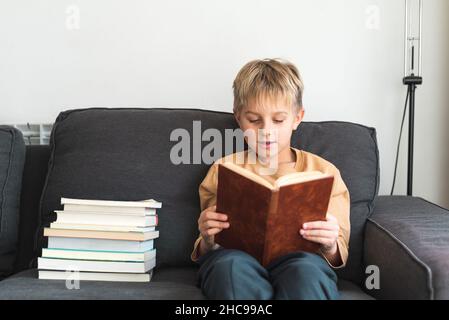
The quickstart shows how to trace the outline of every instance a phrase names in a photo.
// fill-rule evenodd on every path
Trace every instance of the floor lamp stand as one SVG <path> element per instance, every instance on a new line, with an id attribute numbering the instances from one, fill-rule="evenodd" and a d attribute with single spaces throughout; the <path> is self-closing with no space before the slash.
<path id="1" fill-rule="evenodd" d="M 403 84 L 407 86 L 408 88 L 407 96 L 409 97 L 409 125 L 408 148 L 407 190 L 407 196 L 413 196 L 413 174 L 414 130 L 415 96 L 417 86 L 423 84 L 422 71 L 422 32 L 423 10 L 423 0 L 405 0 L 405 33 L 404 56 L 404 71 Z M 414 23 L 418 22 L 417 36 L 416 33 L 416 26 L 414 29 Z M 417 45 L 417 51 L 415 55 L 415 48 Z M 417 69 L 417 75 L 415 72 Z"/>
<path id="2" fill-rule="evenodd" d="M 408 158 L 407 181 L 407 195 L 412 197 L 413 179 L 413 171 L 414 135 L 414 122 L 415 100 L 415 94 L 417 86 L 422 84 L 423 80 L 422 77 L 416 76 L 412 75 L 403 78 L 403 83 L 408 86 L 409 102 L 409 124 L 408 147 Z"/>

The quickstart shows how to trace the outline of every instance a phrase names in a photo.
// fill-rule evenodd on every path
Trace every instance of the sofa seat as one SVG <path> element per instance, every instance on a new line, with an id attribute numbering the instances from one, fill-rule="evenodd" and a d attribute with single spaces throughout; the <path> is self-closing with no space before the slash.
<path id="1" fill-rule="evenodd" d="M 36 299 L 68 299 L 72 300 L 79 299 L 97 300 L 134 299 L 161 300 L 200 300 L 205 298 L 200 289 L 196 285 L 196 274 L 198 269 L 194 267 L 181 268 L 177 267 L 175 268 L 163 268 L 155 270 L 152 280 L 148 283 L 105 282 L 95 281 L 81 281 L 80 285 L 80 289 L 74 289 L 70 290 L 66 288 L 65 281 L 57 280 L 41 280 L 37 279 L 37 269 L 29 269 L 16 274 L 0 282 L 0 299 L 19 299 L 23 300 Z M 348 281 L 340 280 L 339 285 L 342 300 L 365 300 L 373 298 L 365 293 L 356 285 Z"/>

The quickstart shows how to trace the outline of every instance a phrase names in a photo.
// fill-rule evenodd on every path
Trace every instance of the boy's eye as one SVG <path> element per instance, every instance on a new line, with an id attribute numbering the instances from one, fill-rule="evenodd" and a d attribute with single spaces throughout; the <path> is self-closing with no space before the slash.
<path id="1" fill-rule="evenodd" d="M 256 123 L 260 121 L 259 119 L 251 120 L 250 118 L 249 122 L 252 123 Z"/>
<path id="2" fill-rule="evenodd" d="M 274 120 L 275 123 L 281 123 L 285 120 Z"/>

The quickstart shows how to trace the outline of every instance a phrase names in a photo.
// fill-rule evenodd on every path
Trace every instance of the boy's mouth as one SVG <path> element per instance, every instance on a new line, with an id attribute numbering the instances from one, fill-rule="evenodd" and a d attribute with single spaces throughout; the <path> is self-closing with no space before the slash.
<path id="1" fill-rule="evenodd" d="M 259 141 L 258 144 L 265 148 L 269 148 L 275 144 L 277 142 L 273 141 Z"/>

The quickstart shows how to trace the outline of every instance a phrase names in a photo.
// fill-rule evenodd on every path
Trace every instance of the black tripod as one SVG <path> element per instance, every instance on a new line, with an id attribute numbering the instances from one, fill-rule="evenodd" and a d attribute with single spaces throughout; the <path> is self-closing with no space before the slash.
<path id="1" fill-rule="evenodd" d="M 422 84 L 423 80 L 421 76 L 416 76 L 412 73 L 411 75 L 403 78 L 403 83 L 408 86 L 407 96 L 409 96 L 409 129 L 408 150 L 408 154 L 407 187 L 407 195 L 412 197 L 413 175 L 413 165 L 414 127 L 414 121 L 415 99 L 415 93 L 417 86 Z"/>

